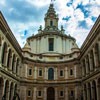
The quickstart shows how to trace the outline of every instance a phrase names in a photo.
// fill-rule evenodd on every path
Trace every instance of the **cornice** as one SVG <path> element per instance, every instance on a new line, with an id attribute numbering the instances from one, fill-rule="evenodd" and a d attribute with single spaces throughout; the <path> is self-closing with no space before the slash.
<path id="1" fill-rule="evenodd" d="M 89 47 L 91 46 L 91 44 L 97 36 L 99 34 L 100 30 L 100 14 L 96 21 L 89 33 L 81 47 L 80 50 L 81 51 L 79 59 L 80 58 L 81 58 Z"/>
<path id="2" fill-rule="evenodd" d="M 21 57 L 22 55 L 21 51 L 22 53 L 22 51 L 20 46 L 18 42 L 13 34 L 6 21 L 2 13 L 0 11 L 0 27 L 3 33 L 7 38 L 15 49 Z"/>
<path id="3" fill-rule="evenodd" d="M 28 40 L 38 38 L 40 38 L 44 36 L 50 35 L 50 36 L 54 35 L 59 36 L 63 38 L 66 38 L 71 39 L 75 41 L 76 41 L 76 39 L 70 36 L 68 36 L 65 34 L 60 33 L 60 31 L 50 31 L 52 32 L 48 31 L 43 31 L 43 32 L 39 34 L 39 33 L 35 35 L 31 36 L 28 38 L 26 39 Z"/>

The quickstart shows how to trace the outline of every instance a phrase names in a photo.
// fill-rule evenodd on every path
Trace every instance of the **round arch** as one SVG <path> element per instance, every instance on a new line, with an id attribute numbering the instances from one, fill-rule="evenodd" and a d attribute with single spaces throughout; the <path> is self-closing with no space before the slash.
<path id="1" fill-rule="evenodd" d="M 0 77 L 0 100 L 2 100 L 3 92 L 4 85 L 4 81 L 3 78 Z"/>
<path id="2" fill-rule="evenodd" d="M 98 93 L 100 93 L 100 77 L 98 80 Z M 100 100 L 100 94 L 99 96 L 99 100 Z"/>
<path id="3" fill-rule="evenodd" d="M 48 71 L 48 80 L 54 80 L 54 69 L 53 68 L 49 68 Z"/>
<path id="4" fill-rule="evenodd" d="M 96 83 L 93 79 L 92 84 L 92 89 L 93 93 L 91 94 L 93 94 L 93 98 L 91 99 L 97 100 L 97 96 L 96 87 Z"/>
<path id="5" fill-rule="evenodd" d="M 47 100 L 55 100 L 55 91 L 53 87 L 49 87 L 48 89 L 47 87 Z"/>

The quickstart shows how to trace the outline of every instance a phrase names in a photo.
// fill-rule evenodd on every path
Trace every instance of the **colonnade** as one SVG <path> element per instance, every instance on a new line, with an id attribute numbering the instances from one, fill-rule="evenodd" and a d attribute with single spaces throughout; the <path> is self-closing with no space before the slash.
<path id="1" fill-rule="evenodd" d="M 100 42 L 99 42 L 97 43 L 96 43 L 94 47 L 90 50 L 84 58 L 81 63 L 82 67 L 82 76 L 85 77 L 85 76 L 90 74 L 96 70 L 100 67 L 100 63 L 99 65 L 100 61 Z"/>
<path id="2" fill-rule="evenodd" d="M 14 93 L 16 93 L 18 89 L 18 87 L 17 83 L 10 81 L 4 78 L 0 77 L 0 100 L 4 100 L 2 99 L 7 100 L 13 100 L 14 97 Z"/>
<path id="3" fill-rule="evenodd" d="M 0 49 L 1 54 L 0 57 L 0 62 L 3 68 L 7 69 L 11 72 L 16 75 L 19 75 L 20 61 L 19 57 L 18 57 L 14 51 L 14 50 L 11 49 L 6 42 L 2 42 L 0 46 L 1 51 Z"/>
<path id="4" fill-rule="evenodd" d="M 99 95 L 100 91 L 100 78 L 95 80 L 94 80 L 87 83 L 83 84 L 83 96 L 84 100 L 100 100 L 100 93 Z"/>

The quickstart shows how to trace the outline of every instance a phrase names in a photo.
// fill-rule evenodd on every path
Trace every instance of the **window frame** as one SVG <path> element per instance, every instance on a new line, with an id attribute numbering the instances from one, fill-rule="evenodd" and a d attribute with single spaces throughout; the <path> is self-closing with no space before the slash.
<path id="1" fill-rule="evenodd" d="M 39 68 L 38 73 L 38 77 L 42 77 L 43 76 L 43 72 L 42 68 Z M 40 74 L 41 71 L 41 76 Z"/>
<path id="2" fill-rule="evenodd" d="M 28 71 L 28 76 L 32 76 L 32 68 L 29 68 Z M 30 75 L 30 73 L 31 73 L 31 74 Z"/>
<path id="3" fill-rule="evenodd" d="M 32 91 L 31 90 L 27 90 L 27 97 L 31 97 L 32 95 Z M 30 94 L 30 95 L 29 96 L 29 94 Z"/>
<path id="4" fill-rule="evenodd" d="M 52 52 L 53 50 L 54 52 L 54 38 L 48 38 L 48 51 Z"/>
<path id="5" fill-rule="evenodd" d="M 64 97 L 64 90 L 60 90 L 59 92 L 59 96 L 60 98 Z M 61 96 L 61 94 L 62 94 L 62 95 Z"/>
<path id="6" fill-rule="evenodd" d="M 54 81 L 54 68 L 50 67 L 49 69 L 48 67 L 48 80 L 52 81 L 53 79 Z M 52 75 L 51 73 L 52 71 Z"/>
<path id="7" fill-rule="evenodd" d="M 64 77 L 64 70 L 62 69 L 59 70 L 59 75 L 60 77 Z M 62 71 L 62 76 L 61 74 Z"/>

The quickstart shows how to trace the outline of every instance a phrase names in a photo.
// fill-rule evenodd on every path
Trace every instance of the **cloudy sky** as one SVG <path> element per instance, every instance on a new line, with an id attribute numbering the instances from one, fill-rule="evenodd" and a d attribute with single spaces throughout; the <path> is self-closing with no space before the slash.
<path id="1" fill-rule="evenodd" d="M 0 9 L 4 16 L 7 22 L 11 29 L 18 41 L 22 48 L 24 45 L 27 37 L 31 36 L 32 34 L 36 34 L 38 31 L 40 25 L 42 25 L 44 28 L 44 16 L 47 11 L 48 8 L 50 4 L 51 0 L 0 0 Z M 55 8 L 57 13 L 59 16 L 59 29 L 61 25 L 63 25 L 66 31 L 65 33 L 68 35 L 70 34 L 72 36 L 77 39 L 77 44 L 78 44 L 80 48 L 82 44 L 96 20 L 100 13 L 100 4 L 99 0 L 55 0 L 54 3 Z"/>

